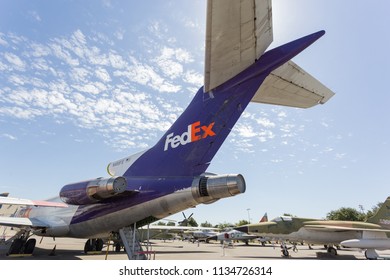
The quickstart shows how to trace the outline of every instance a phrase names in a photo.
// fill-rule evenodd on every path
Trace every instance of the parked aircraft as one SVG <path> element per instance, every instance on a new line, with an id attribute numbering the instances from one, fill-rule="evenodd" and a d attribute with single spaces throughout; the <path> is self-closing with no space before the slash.
<path id="1" fill-rule="evenodd" d="M 329 253 L 336 255 L 338 251 L 333 247 L 339 244 L 346 247 L 353 248 L 366 249 L 365 254 L 366 258 L 371 259 L 376 259 L 378 255 L 375 250 L 381 250 L 390 249 L 390 197 L 388 197 L 376 214 L 365 222 L 324 220 L 300 218 L 287 216 L 283 217 L 278 217 L 269 222 L 245 225 L 236 229 L 246 233 L 264 237 L 270 237 L 276 240 L 282 241 L 282 252 L 284 256 L 289 256 L 288 248 L 285 242 L 305 242 L 309 244 L 322 244 L 327 245 L 327 249 Z"/>
<path id="2" fill-rule="evenodd" d="M 215 235 L 207 238 L 209 240 L 214 240 L 224 242 L 241 241 L 248 245 L 250 240 L 257 239 L 259 239 L 262 243 L 266 242 L 266 240 L 261 238 L 261 239 L 256 235 L 250 235 L 234 229 L 230 228 L 226 229 L 222 232 Z M 265 213 L 259 221 L 259 223 L 268 221 L 267 213 Z"/>
<path id="3" fill-rule="evenodd" d="M 258 238 L 260 238 L 256 235 L 252 235 L 233 229 L 227 231 L 219 233 L 213 236 L 206 238 L 209 240 L 215 240 L 219 241 L 224 242 L 241 241 L 248 245 L 250 240 Z"/>
<path id="4" fill-rule="evenodd" d="M 334 94 L 292 61 L 290 60 L 325 34 L 324 30 L 314 33 L 268 51 L 266 50 L 273 40 L 271 0 L 228 0 L 208 0 L 207 5 L 207 19 L 205 65 L 205 84 L 198 91 L 188 107 L 154 146 L 144 151 L 110 163 L 107 168 L 110 177 L 83 181 L 69 184 L 62 187 L 58 197 L 44 201 L 19 200 L 2 197 L 0 203 L 27 205 L 13 217 L 0 217 L 0 224 L 20 228 L 19 236 L 10 247 L 9 253 L 32 253 L 36 242 L 34 238 L 28 239 L 32 234 L 40 236 L 89 238 L 85 245 L 85 251 L 93 250 L 101 244 L 100 237 L 106 237 L 112 232 L 119 232 L 129 258 L 133 258 L 138 248 L 134 248 L 134 229 L 200 204 L 209 204 L 221 199 L 244 193 L 246 188 L 245 181 L 241 174 L 216 175 L 206 172 L 213 158 L 250 102 L 306 108 L 326 103 Z"/>
<path id="5" fill-rule="evenodd" d="M 209 227 L 200 227 L 184 226 L 154 225 L 150 225 L 144 226 L 140 228 L 140 232 L 141 240 L 150 239 L 158 237 L 162 234 L 170 234 L 189 235 L 193 236 L 192 232 L 197 234 L 194 235 L 200 236 L 196 233 L 204 232 L 214 232 L 218 229 L 217 228 Z"/>

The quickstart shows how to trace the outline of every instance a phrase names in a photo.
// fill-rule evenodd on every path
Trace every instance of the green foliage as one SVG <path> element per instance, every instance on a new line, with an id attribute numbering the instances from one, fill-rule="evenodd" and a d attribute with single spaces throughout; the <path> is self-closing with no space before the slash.
<path id="1" fill-rule="evenodd" d="M 169 222 L 165 225 L 170 226 L 175 226 L 175 222 L 169 221 L 171 222 Z"/>
<path id="2" fill-rule="evenodd" d="M 221 223 L 217 225 L 218 228 L 222 230 L 224 229 L 233 227 L 231 223 L 223 222 L 225 223 Z"/>
<path id="3" fill-rule="evenodd" d="M 249 224 L 250 223 L 246 220 L 240 220 L 237 224 L 236 222 L 236 226 L 241 226 Z"/>
<path id="4" fill-rule="evenodd" d="M 213 227 L 212 224 L 207 221 L 203 223 L 201 223 L 201 227 Z"/>
<path id="5" fill-rule="evenodd" d="M 366 217 L 367 216 L 363 213 L 353 208 L 349 207 L 341 207 L 340 209 L 329 212 L 326 217 L 329 220 L 334 220 L 353 221 L 364 221 Z"/>
<path id="6" fill-rule="evenodd" d="M 375 215 L 378 210 L 383 204 L 383 202 L 380 202 L 373 206 L 371 210 L 366 211 L 365 213 L 363 205 L 359 205 L 359 210 L 349 207 L 342 207 L 337 210 L 332 211 L 327 214 L 326 218 L 330 220 L 335 220 L 356 221 L 365 221 L 369 218 Z"/>
<path id="7" fill-rule="evenodd" d="M 188 221 L 187 226 L 198 227 L 198 223 L 196 221 L 193 217 L 189 218 Z"/>

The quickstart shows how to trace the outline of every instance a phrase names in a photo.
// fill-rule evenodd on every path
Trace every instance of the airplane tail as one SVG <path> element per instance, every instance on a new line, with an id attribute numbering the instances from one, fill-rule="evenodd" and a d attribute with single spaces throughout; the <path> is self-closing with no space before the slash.
<path id="1" fill-rule="evenodd" d="M 110 174 L 115 176 L 124 171 L 124 176 L 196 176 L 205 172 L 212 159 L 259 88 L 268 75 L 274 70 L 287 62 L 321 37 L 325 32 L 321 31 L 296 40 L 269 51 L 264 54 L 252 65 L 231 79 L 207 93 L 201 87 L 189 106 L 158 142 L 155 146 L 144 152 L 128 158 L 111 163 L 108 168 Z"/>
<path id="2" fill-rule="evenodd" d="M 154 147 L 132 156 L 110 163 L 107 169 L 111 176 L 196 176 L 205 172 L 212 159 L 249 103 L 254 102 L 305 108 L 324 103 L 334 94 L 290 60 L 322 36 L 326 32 L 320 31 L 266 52 L 273 39 L 271 0 L 208 0 L 207 11 L 205 65 L 205 76 L 204 87 L 200 88 L 188 107 Z"/>
<path id="3" fill-rule="evenodd" d="M 259 223 L 265 222 L 269 222 L 268 221 L 267 211 L 260 220 Z"/>
<path id="4" fill-rule="evenodd" d="M 389 196 L 378 210 L 375 215 L 367 219 L 367 222 L 371 223 L 378 224 L 386 228 L 390 228 L 390 198 Z"/>

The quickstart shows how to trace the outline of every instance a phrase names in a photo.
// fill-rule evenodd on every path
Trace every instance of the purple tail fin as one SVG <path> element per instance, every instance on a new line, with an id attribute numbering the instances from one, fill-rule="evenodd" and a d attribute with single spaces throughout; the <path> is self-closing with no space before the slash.
<path id="1" fill-rule="evenodd" d="M 254 64 L 217 88 L 209 92 L 203 92 L 203 88 L 199 89 L 195 97 L 183 113 L 157 143 L 154 147 L 148 150 L 134 162 L 124 174 L 126 176 L 196 176 L 205 172 L 214 156 L 257 91 L 266 77 L 274 70 L 291 59 L 321 37 L 326 32 L 320 31 L 271 50 L 262 55 Z"/>

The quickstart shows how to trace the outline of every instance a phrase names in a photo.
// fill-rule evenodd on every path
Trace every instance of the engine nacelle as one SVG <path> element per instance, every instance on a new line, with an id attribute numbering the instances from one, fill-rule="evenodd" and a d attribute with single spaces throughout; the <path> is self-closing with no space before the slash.
<path id="1" fill-rule="evenodd" d="M 245 180 L 241 174 L 230 174 L 228 175 L 203 176 L 195 180 L 192 189 L 192 194 L 194 198 L 197 202 L 207 204 L 212 203 L 220 199 L 237 195 L 245 192 L 246 188 Z"/>
<path id="2" fill-rule="evenodd" d="M 125 177 L 117 176 L 119 177 L 103 178 L 99 178 L 92 180 L 75 183 L 66 185 L 61 189 L 60 194 L 60 198 L 66 203 L 74 205 L 85 205 L 92 204 L 107 198 L 113 197 L 125 191 L 127 186 L 127 181 Z"/>

